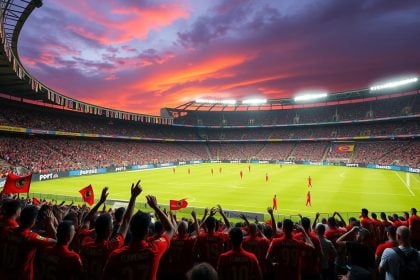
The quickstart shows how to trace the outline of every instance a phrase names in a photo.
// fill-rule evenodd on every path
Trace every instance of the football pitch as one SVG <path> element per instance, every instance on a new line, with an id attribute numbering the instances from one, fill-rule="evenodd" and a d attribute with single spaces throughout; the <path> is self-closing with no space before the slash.
<path id="1" fill-rule="evenodd" d="M 272 206 L 272 198 L 276 193 L 278 201 L 278 214 L 295 215 L 299 213 L 312 217 L 317 212 L 324 213 L 343 212 L 355 212 L 359 213 L 361 208 L 367 208 L 371 211 L 378 212 L 384 211 L 388 213 L 406 211 L 413 207 L 420 208 L 420 178 L 418 174 L 411 174 L 396 171 L 332 166 L 281 165 L 271 164 L 204 164 L 177 166 L 174 173 L 172 167 L 166 168 L 105 174 L 66 178 L 32 183 L 31 188 L 31 195 L 48 194 L 60 195 L 55 198 L 61 200 L 68 196 L 75 197 L 75 201 L 80 201 L 79 190 L 92 183 L 95 193 L 95 199 L 98 199 L 103 186 L 109 186 L 109 199 L 127 201 L 130 196 L 130 189 L 131 183 L 141 179 L 143 192 L 137 200 L 141 204 L 145 203 L 145 195 L 152 194 L 156 196 L 160 205 L 167 207 L 170 199 L 181 199 L 186 198 L 190 208 L 199 208 L 212 207 L 220 203 L 225 210 L 235 210 L 253 212 L 266 213 L 267 207 Z M 311 191 L 312 207 L 305 205 L 308 190 Z M 312 177 L 312 188 L 308 188 L 308 176 Z M 243 178 L 239 178 L 242 170 Z M 269 177 L 266 183 L 266 173 Z"/>

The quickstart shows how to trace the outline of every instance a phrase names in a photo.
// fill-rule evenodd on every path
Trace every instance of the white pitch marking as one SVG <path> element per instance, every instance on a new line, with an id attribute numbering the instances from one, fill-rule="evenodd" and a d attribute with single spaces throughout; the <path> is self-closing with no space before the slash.
<path id="1" fill-rule="evenodd" d="M 397 176 L 402 182 L 407 189 L 412 195 L 413 196 L 415 196 L 414 192 L 412 191 L 409 185 L 407 185 L 407 184 L 395 170 L 394 172 Z"/>

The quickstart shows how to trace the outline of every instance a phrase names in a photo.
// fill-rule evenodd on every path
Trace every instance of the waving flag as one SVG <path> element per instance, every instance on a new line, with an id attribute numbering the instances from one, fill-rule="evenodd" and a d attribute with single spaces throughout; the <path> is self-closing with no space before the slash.
<path id="1" fill-rule="evenodd" d="M 186 199 L 182 199 L 180 200 L 170 200 L 170 210 L 179 210 L 187 207 L 188 205 L 188 201 L 187 203 Z"/>
<path id="2" fill-rule="evenodd" d="M 31 182 L 32 174 L 21 176 L 18 175 L 12 172 L 9 172 L 4 185 L 3 193 L 7 194 L 12 193 L 28 193 L 29 191 Z"/>
<path id="3" fill-rule="evenodd" d="M 84 201 L 90 205 L 93 205 L 94 203 L 94 193 L 93 189 L 91 185 L 89 185 L 84 188 L 78 191 L 81 193 L 83 201 Z"/>
<path id="4" fill-rule="evenodd" d="M 341 145 L 337 145 L 335 151 L 338 152 L 353 152 L 354 148 L 355 145 L 353 144 L 339 144 Z"/>

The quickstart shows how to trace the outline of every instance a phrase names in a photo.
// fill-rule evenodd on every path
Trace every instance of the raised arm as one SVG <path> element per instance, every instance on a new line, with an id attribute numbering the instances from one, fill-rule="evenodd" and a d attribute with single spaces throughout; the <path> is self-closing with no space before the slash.
<path id="1" fill-rule="evenodd" d="M 270 206 L 269 208 L 268 206 L 267 211 L 270 215 L 273 233 L 273 236 L 276 236 L 277 228 L 273 212 L 273 210 Z"/>
<path id="2" fill-rule="evenodd" d="M 218 212 L 219 212 L 222 217 L 227 228 L 228 229 L 230 229 L 230 223 L 224 213 L 222 208 L 220 204 L 218 204 L 217 207 Z"/>
<path id="3" fill-rule="evenodd" d="M 89 221 L 90 221 L 102 204 L 105 203 L 106 200 L 109 194 L 108 191 L 108 187 L 104 187 L 102 190 L 101 195 L 101 197 L 97 204 L 92 208 L 84 219 L 84 222 Z"/>
<path id="4" fill-rule="evenodd" d="M 359 230 L 359 227 L 355 226 L 351 229 L 351 230 L 342 235 L 336 240 L 336 244 L 340 246 L 342 246 L 346 244 L 346 241 L 348 237 L 352 235 L 355 231 Z"/>
<path id="5" fill-rule="evenodd" d="M 315 248 L 315 247 L 312 241 L 309 237 L 305 230 L 301 225 L 297 224 L 294 226 L 300 231 L 301 231 L 304 237 L 305 241 L 305 243 L 309 246 L 313 248 Z"/>
<path id="6" fill-rule="evenodd" d="M 191 213 L 191 215 L 193 219 L 194 223 L 193 222 L 194 227 L 194 231 L 193 234 L 194 232 L 198 235 L 199 232 L 199 228 L 197 219 L 196 212 L 193 210 Z"/>
<path id="7" fill-rule="evenodd" d="M 138 180 L 136 184 L 132 183 L 131 188 L 131 195 L 130 200 L 123 218 L 123 220 L 118 232 L 125 238 L 126 235 L 129 227 L 129 223 L 132 216 L 133 211 L 135 203 L 137 197 L 141 194 L 142 190 L 140 183 L 142 181 Z"/>
<path id="8" fill-rule="evenodd" d="M 174 234 L 175 230 L 172 226 L 172 225 L 168 218 L 162 211 L 158 206 L 156 197 L 152 195 L 147 195 L 146 197 L 148 205 L 154 210 L 156 215 L 162 223 L 163 227 L 164 225 L 165 230 L 169 237 L 170 238 L 172 238 Z"/>
<path id="9" fill-rule="evenodd" d="M 248 227 L 249 225 L 249 221 L 248 221 L 246 216 L 242 213 L 239 215 L 242 220 L 244 220 L 245 225 Z"/>
<path id="10" fill-rule="evenodd" d="M 342 217 L 340 213 L 338 212 L 334 212 L 333 218 L 336 214 L 337 215 L 342 223 L 343 223 L 344 227 L 347 225 L 345 221 Z"/>
<path id="11" fill-rule="evenodd" d="M 321 213 L 317 212 L 314 220 L 312 224 L 312 229 L 315 230 L 316 226 L 317 225 L 320 214 Z"/>

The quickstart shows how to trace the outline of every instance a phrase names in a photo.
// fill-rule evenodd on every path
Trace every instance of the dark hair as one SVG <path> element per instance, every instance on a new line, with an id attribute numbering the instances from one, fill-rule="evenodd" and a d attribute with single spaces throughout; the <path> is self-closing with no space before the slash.
<path id="1" fill-rule="evenodd" d="M 363 215 L 367 216 L 369 212 L 368 209 L 364 208 L 362 208 L 361 211 L 362 215 Z"/>
<path id="2" fill-rule="evenodd" d="M 154 224 L 154 229 L 153 229 L 155 234 L 159 234 L 163 232 L 164 228 L 162 222 L 160 221 L 156 221 Z"/>
<path id="3" fill-rule="evenodd" d="M 417 214 L 417 209 L 415 208 L 411 208 L 411 211 L 413 214 Z"/>
<path id="4" fill-rule="evenodd" d="M 286 219 L 283 221 L 283 225 L 282 228 L 284 232 L 285 233 L 290 234 L 293 230 L 293 226 L 294 226 L 292 221 L 290 219 Z"/>
<path id="5" fill-rule="evenodd" d="M 206 224 L 207 230 L 210 230 L 211 231 L 215 229 L 216 225 L 216 219 L 212 216 L 208 217 L 206 220 Z"/>
<path id="6" fill-rule="evenodd" d="M 331 227 L 336 227 L 336 219 L 333 217 L 329 217 L 327 221 L 328 221 L 328 225 Z"/>
<path id="7" fill-rule="evenodd" d="M 39 211 L 37 207 L 32 205 L 25 207 L 22 211 L 20 217 L 20 226 L 26 228 L 30 226 L 36 221 L 38 214 Z"/>
<path id="8" fill-rule="evenodd" d="M 385 212 L 381 212 L 380 215 L 381 219 L 386 220 L 387 220 L 387 216 L 386 216 Z"/>
<path id="9" fill-rule="evenodd" d="M 217 272 L 215 270 L 210 264 L 206 263 L 202 263 L 195 265 L 187 274 L 187 279 L 192 280 L 217 280 L 218 278 Z"/>
<path id="10" fill-rule="evenodd" d="M 372 212 L 371 215 L 371 216 L 373 219 L 377 219 L 377 217 L 376 213 Z"/>
<path id="11" fill-rule="evenodd" d="M 229 233 L 229 236 L 233 246 L 240 246 L 243 240 L 243 235 L 242 231 L 239 227 L 235 227 L 231 229 Z"/>
<path id="12" fill-rule="evenodd" d="M 308 230 L 310 227 L 310 219 L 306 217 L 303 217 L 301 220 L 302 227 L 306 230 Z"/>
<path id="13" fill-rule="evenodd" d="M 103 213 L 105 214 L 101 214 L 96 220 L 95 225 L 95 230 L 98 237 L 104 237 L 104 235 L 108 232 L 106 231 L 112 230 L 112 218 L 110 214 L 108 213 Z"/>
<path id="14" fill-rule="evenodd" d="M 124 207 L 120 207 L 115 210 L 114 217 L 116 222 L 121 222 L 123 218 L 125 212 L 125 208 Z"/>
<path id="15" fill-rule="evenodd" d="M 3 202 L 2 211 L 6 217 L 10 217 L 16 214 L 19 209 L 20 207 L 21 209 L 21 204 L 19 200 L 10 199 Z"/>
<path id="16" fill-rule="evenodd" d="M 146 234 L 147 234 L 149 226 L 151 222 L 151 218 L 150 214 L 143 212 L 139 210 L 131 219 L 130 224 L 130 230 L 132 234 L 133 238 L 133 240 L 136 240 L 143 239 Z"/>
<path id="17" fill-rule="evenodd" d="M 326 228 L 324 224 L 320 223 L 318 225 L 317 223 L 316 229 L 317 233 L 322 236 L 323 235 L 324 235 Z"/>
<path id="18" fill-rule="evenodd" d="M 68 220 L 65 220 L 59 224 L 57 228 L 57 242 L 61 244 L 64 244 L 68 242 L 70 237 L 71 229 L 73 225 L 73 223 L 72 222 Z"/>

